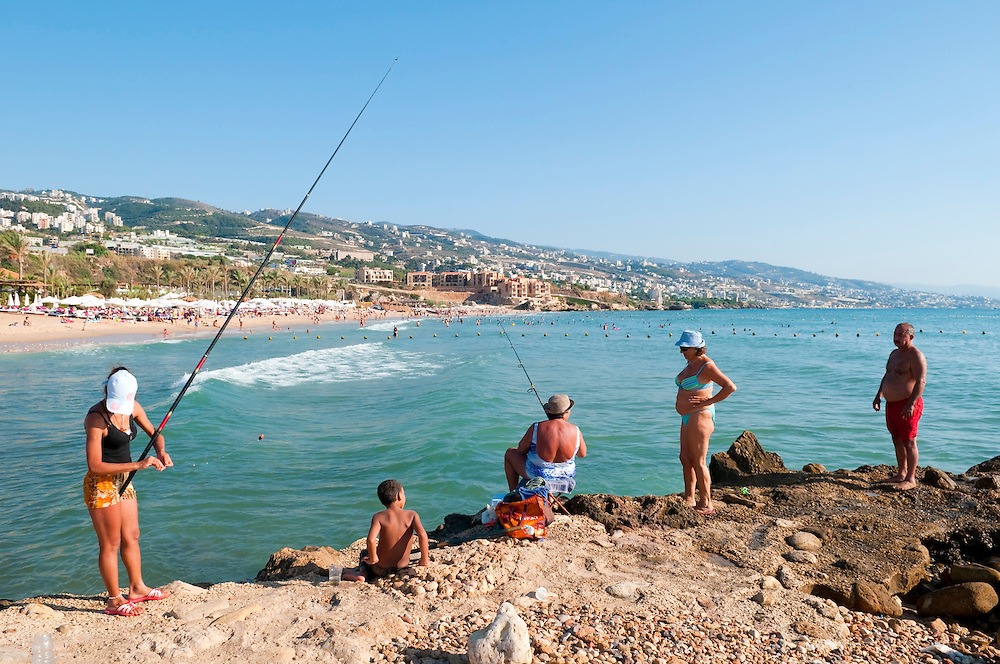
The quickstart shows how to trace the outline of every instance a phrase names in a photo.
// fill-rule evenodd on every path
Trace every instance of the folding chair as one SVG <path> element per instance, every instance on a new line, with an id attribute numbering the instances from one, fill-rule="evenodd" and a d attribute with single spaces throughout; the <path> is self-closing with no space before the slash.
<path id="1" fill-rule="evenodd" d="M 562 504 L 562 499 L 570 494 L 574 491 L 576 483 L 575 478 L 565 478 L 559 479 L 544 480 L 549 491 L 550 501 L 553 509 L 559 509 L 568 514 L 570 514 Z"/>

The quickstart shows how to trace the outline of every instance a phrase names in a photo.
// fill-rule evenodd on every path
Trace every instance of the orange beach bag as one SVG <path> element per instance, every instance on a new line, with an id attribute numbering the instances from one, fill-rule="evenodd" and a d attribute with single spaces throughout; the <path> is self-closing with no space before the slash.
<path id="1" fill-rule="evenodd" d="M 546 518 L 551 511 L 543 498 L 536 494 L 524 500 L 512 502 L 500 502 L 495 509 L 498 522 L 505 530 L 507 535 L 516 539 L 531 539 L 535 540 L 545 538 L 547 523 L 551 523 L 551 518 Z"/>

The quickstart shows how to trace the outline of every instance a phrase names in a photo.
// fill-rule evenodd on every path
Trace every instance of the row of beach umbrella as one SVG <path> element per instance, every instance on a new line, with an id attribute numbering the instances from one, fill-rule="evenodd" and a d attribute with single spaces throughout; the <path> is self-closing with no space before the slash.
<path id="1" fill-rule="evenodd" d="M 109 307 L 154 309 L 177 308 L 228 310 L 236 304 L 235 300 L 226 299 L 222 300 L 196 299 L 182 294 L 169 293 L 159 298 L 147 300 L 136 298 L 106 298 L 92 294 L 62 298 L 49 296 L 41 298 L 36 294 L 33 301 L 26 292 L 23 299 L 26 307 L 38 307 L 47 305 L 86 308 Z M 281 309 L 301 307 L 354 308 L 354 303 L 335 300 L 309 300 L 297 298 L 279 298 L 275 299 L 253 298 L 244 302 L 241 308 L 249 310 L 260 310 Z M 21 307 L 22 297 L 16 292 L 10 292 L 6 303 L 8 308 Z"/>

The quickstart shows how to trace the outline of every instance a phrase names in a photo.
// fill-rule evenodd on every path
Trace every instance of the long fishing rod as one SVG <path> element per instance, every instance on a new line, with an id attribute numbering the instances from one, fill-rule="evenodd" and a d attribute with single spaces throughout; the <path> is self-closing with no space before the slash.
<path id="1" fill-rule="evenodd" d="M 140 456 L 139 461 L 145 458 L 152 448 L 156 438 L 166 426 L 174 411 L 191 385 L 225 330 L 252 288 L 257 279 L 265 268 L 270 258 L 283 239 L 286 233 L 353 129 L 398 60 L 398 56 L 390 66 L 350 126 L 302 200 L 265 256 L 244 290 L 221 326 L 199 362 L 182 388 L 164 418 L 152 434 L 149 442 Z M 132 480 L 137 471 L 133 470 L 128 475 L 119 492 L 121 496 Z"/>
<path id="2" fill-rule="evenodd" d="M 544 404 L 517 351 L 513 343 L 510 338 L 510 335 L 505 332 L 503 328 L 502 322 L 498 321 L 498 325 L 501 327 L 501 332 L 506 338 L 519 362 L 519 365 L 529 382 L 530 388 L 528 391 L 534 392 L 537 400 L 544 411 Z"/>

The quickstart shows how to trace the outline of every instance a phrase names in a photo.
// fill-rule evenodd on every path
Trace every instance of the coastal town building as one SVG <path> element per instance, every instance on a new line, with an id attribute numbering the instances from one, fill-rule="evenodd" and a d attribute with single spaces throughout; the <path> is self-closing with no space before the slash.
<path id="1" fill-rule="evenodd" d="M 373 261 L 375 257 L 375 252 L 352 247 L 334 249 L 330 256 L 330 260 L 336 262 L 351 259 L 362 261 Z"/>
<path id="2" fill-rule="evenodd" d="M 497 285 L 499 296 L 504 303 L 508 303 L 530 299 L 546 300 L 551 299 L 551 285 L 547 282 L 536 279 L 523 277 L 514 277 L 500 280 Z"/>
<path id="3" fill-rule="evenodd" d="M 394 275 L 391 269 L 365 267 L 357 269 L 356 276 L 356 281 L 365 284 L 390 283 L 394 281 Z"/>
<path id="4" fill-rule="evenodd" d="M 433 280 L 434 274 L 426 271 L 416 271 L 407 273 L 406 278 L 406 285 L 417 288 L 430 288 L 434 286 Z"/>

